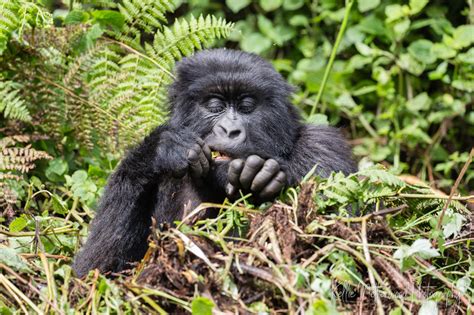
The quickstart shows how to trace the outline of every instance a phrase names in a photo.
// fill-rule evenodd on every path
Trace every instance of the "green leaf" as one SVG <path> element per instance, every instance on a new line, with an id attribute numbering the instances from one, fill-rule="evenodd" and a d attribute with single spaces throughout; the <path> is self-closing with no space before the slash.
<path id="1" fill-rule="evenodd" d="M 259 0 L 260 5 L 264 11 L 265 10 L 267 12 L 272 11 L 277 9 L 282 5 L 283 1 L 284 0 Z"/>
<path id="2" fill-rule="evenodd" d="M 448 238 L 454 235 L 455 236 L 461 231 L 463 224 L 466 220 L 461 214 L 457 213 L 452 213 L 450 214 L 446 214 L 443 219 L 443 234 L 445 238 Z"/>
<path id="3" fill-rule="evenodd" d="M 442 59 L 448 59 L 452 58 L 456 56 L 456 50 L 442 43 L 434 43 L 432 49 L 433 53 L 435 54 L 437 58 Z"/>
<path id="4" fill-rule="evenodd" d="M 302 7 L 303 6 L 305 1 L 303 0 L 284 0 L 283 4 L 283 8 L 286 10 L 290 11 L 292 10 L 296 10 Z"/>
<path id="5" fill-rule="evenodd" d="M 245 51 L 252 52 L 258 54 L 259 54 L 266 50 L 270 48 L 272 44 L 271 40 L 266 37 L 265 37 L 259 33 L 252 33 L 247 36 L 244 36 L 240 44 L 242 49 Z"/>
<path id="6" fill-rule="evenodd" d="M 27 272 L 31 270 L 30 269 L 26 262 L 20 257 L 14 249 L 6 247 L 0 247 L 0 263 L 4 264 L 10 267 L 15 270 L 23 272 Z"/>
<path id="7" fill-rule="evenodd" d="M 415 75 L 421 75 L 426 67 L 421 63 L 419 62 L 410 54 L 401 54 L 398 61 L 398 65 L 403 69 Z"/>
<path id="8" fill-rule="evenodd" d="M 9 224 L 9 228 L 10 232 L 18 232 L 22 230 L 27 226 L 28 222 L 28 221 L 25 217 L 21 216 L 16 218 Z"/>
<path id="9" fill-rule="evenodd" d="M 459 290 L 460 291 L 465 294 L 467 293 L 469 288 L 471 288 L 471 282 L 472 282 L 469 275 L 466 275 L 456 281 L 456 286 Z"/>
<path id="10" fill-rule="evenodd" d="M 87 21 L 89 16 L 86 12 L 77 10 L 72 10 L 74 11 L 69 12 L 65 18 L 64 20 L 64 24 L 66 25 L 79 24 Z"/>
<path id="11" fill-rule="evenodd" d="M 385 6 L 385 14 L 387 17 L 386 22 L 388 22 L 389 23 L 408 15 L 409 11 L 409 7 L 405 5 L 403 6 L 399 4 L 394 4 L 390 5 Z"/>
<path id="12" fill-rule="evenodd" d="M 474 81 L 460 80 L 455 80 L 452 82 L 452 86 L 457 89 L 460 90 L 470 92 L 474 92 Z"/>
<path id="13" fill-rule="evenodd" d="M 407 101 L 406 106 L 409 110 L 416 113 L 422 110 L 426 110 L 425 111 L 429 109 L 431 104 L 431 100 L 426 92 L 424 92 L 419 94 L 412 99 Z"/>
<path id="14" fill-rule="evenodd" d="M 421 306 L 419 310 L 418 315 L 438 315 L 438 307 L 436 302 L 431 300 L 425 300 Z"/>
<path id="15" fill-rule="evenodd" d="M 474 48 L 470 48 L 466 53 L 462 53 L 457 56 L 457 59 L 462 62 L 468 64 L 474 65 Z"/>
<path id="16" fill-rule="evenodd" d="M 226 6 L 230 8 L 232 12 L 236 13 L 240 11 L 242 9 L 248 6 L 251 2 L 251 0 L 226 0 Z"/>
<path id="17" fill-rule="evenodd" d="M 120 13 L 116 11 L 108 10 L 97 10 L 92 12 L 92 17 L 93 15 L 94 20 L 101 24 L 104 27 L 110 26 L 113 30 L 117 32 L 121 30 L 125 22 L 125 20 L 124 16 Z"/>
<path id="18" fill-rule="evenodd" d="M 77 172 L 76 170 L 72 176 L 73 185 L 74 184 L 81 183 L 85 182 L 88 176 L 86 171 L 84 170 L 78 170 Z"/>
<path id="19" fill-rule="evenodd" d="M 380 4 L 380 0 L 358 0 L 358 8 L 360 12 L 365 12 L 371 10 L 375 8 Z"/>
<path id="20" fill-rule="evenodd" d="M 455 48 L 459 49 L 470 46 L 470 45 L 474 43 L 474 25 L 462 25 L 458 27 L 454 30 L 453 37 L 453 41 Z"/>
<path id="21" fill-rule="evenodd" d="M 429 0 L 410 0 L 409 2 L 410 10 L 411 8 L 410 13 L 412 14 L 416 14 L 420 12 L 429 2 Z"/>
<path id="22" fill-rule="evenodd" d="M 440 255 L 437 249 L 433 249 L 431 242 L 427 239 L 419 239 L 414 241 L 412 245 L 408 247 L 408 246 L 404 245 L 402 246 L 394 252 L 393 257 L 401 260 L 413 256 L 418 256 L 425 259 L 436 257 Z"/>
<path id="23" fill-rule="evenodd" d="M 307 118 L 307 122 L 311 124 L 318 125 L 329 125 L 328 118 L 326 115 L 317 113 L 312 115 Z"/>
<path id="24" fill-rule="evenodd" d="M 63 175 L 67 172 L 68 168 L 68 166 L 67 162 L 61 159 L 60 157 L 49 162 L 49 165 L 45 172 L 46 177 L 50 180 L 54 182 L 60 181 L 61 180 Z"/>
<path id="25" fill-rule="evenodd" d="M 193 315 L 212 315 L 212 310 L 214 306 L 213 302 L 207 298 L 203 297 L 198 297 L 194 299 L 193 300 L 191 304 L 192 314 Z"/>
<path id="26" fill-rule="evenodd" d="M 430 41 L 425 39 L 421 39 L 411 43 L 408 48 L 408 52 L 415 58 L 420 62 L 427 64 L 430 64 L 436 61 L 437 57 L 433 51 L 433 43 Z"/>
<path id="27" fill-rule="evenodd" d="M 376 166 L 372 168 L 368 168 L 360 171 L 357 174 L 368 177 L 370 183 L 381 183 L 379 182 L 386 184 L 390 186 L 399 187 L 404 187 L 405 183 L 400 179 L 396 176 L 380 168 L 379 166 Z"/>

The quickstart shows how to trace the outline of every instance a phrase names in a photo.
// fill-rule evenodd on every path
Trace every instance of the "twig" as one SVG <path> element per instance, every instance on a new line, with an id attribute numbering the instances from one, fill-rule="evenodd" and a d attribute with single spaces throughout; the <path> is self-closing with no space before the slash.
<path id="1" fill-rule="evenodd" d="M 467 201 L 469 202 L 474 201 L 474 195 L 464 196 L 454 196 L 450 197 L 445 195 L 431 194 L 410 194 L 401 193 L 391 196 L 388 197 L 397 199 L 401 197 L 401 198 L 416 199 L 441 199 L 445 200 L 447 199 L 459 201 Z"/>
<path id="2" fill-rule="evenodd" d="M 324 254 L 331 251 L 335 246 L 334 242 L 321 248 L 315 252 L 314 252 L 312 256 L 307 259 L 301 266 L 303 269 L 307 268 L 310 264 Z"/>
<path id="3" fill-rule="evenodd" d="M 369 268 L 367 269 L 370 283 L 372 288 L 372 292 L 377 306 L 377 312 L 379 315 L 383 315 L 384 313 L 383 306 L 380 298 L 372 269 Z M 372 264 L 371 258 L 368 246 L 367 233 L 367 218 L 363 220 L 362 219 L 361 230 L 361 237 L 363 250 L 365 258 L 368 264 Z"/>
<path id="4" fill-rule="evenodd" d="M 28 286 L 30 290 L 34 292 L 41 298 L 42 296 L 41 292 L 34 286 L 28 281 L 22 277 L 17 273 L 9 267 L 1 263 L 0 264 L 0 269 L 2 269 L 9 273 L 13 276 L 15 277 L 15 279 Z M 45 302 L 49 304 L 52 308 L 54 308 L 56 312 L 60 314 L 64 314 L 65 313 L 61 310 L 55 305 L 46 299 Z"/>
<path id="5" fill-rule="evenodd" d="M 12 283 L 2 274 L 0 274 L 0 281 L 3 285 L 10 293 L 16 301 L 17 301 L 21 308 L 25 313 L 25 314 L 29 314 L 25 307 L 19 298 L 21 297 L 36 313 L 41 314 L 45 314 L 26 296 Z"/>
<path id="6" fill-rule="evenodd" d="M 411 294 L 415 295 L 417 299 L 421 300 L 425 300 L 424 294 L 417 290 L 414 286 L 400 271 L 398 268 L 394 267 L 391 263 L 380 257 L 375 257 L 374 260 L 375 264 L 379 266 L 386 274 L 391 281 L 401 290 Z"/>
<path id="7" fill-rule="evenodd" d="M 441 227 L 443 219 L 446 211 L 452 199 L 454 194 L 458 187 L 463 177 L 469 166 L 472 161 L 474 154 L 474 148 L 472 148 L 469 154 L 469 156 L 455 182 L 454 186 L 452 186 L 449 197 L 442 210 L 439 218 L 437 223 L 437 227 L 438 231 Z"/>

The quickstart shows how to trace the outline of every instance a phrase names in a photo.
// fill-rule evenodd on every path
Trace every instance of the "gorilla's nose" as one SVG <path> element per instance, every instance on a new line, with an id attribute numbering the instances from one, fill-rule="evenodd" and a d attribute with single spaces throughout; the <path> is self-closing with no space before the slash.
<path id="1" fill-rule="evenodd" d="M 229 119 L 224 119 L 218 123 L 213 129 L 215 135 L 222 140 L 231 141 L 233 144 L 243 142 L 245 139 L 246 135 L 244 127 L 241 123 L 237 121 L 233 121 Z"/>

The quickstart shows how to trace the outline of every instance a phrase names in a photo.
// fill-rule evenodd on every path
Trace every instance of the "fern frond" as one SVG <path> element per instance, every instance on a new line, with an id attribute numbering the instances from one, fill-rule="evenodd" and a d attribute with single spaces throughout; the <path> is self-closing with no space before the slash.
<path id="1" fill-rule="evenodd" d="M 35 26 L 40 26 L 42 27 L 52 25 L 52 15 L 39 5 L 30 1 L 18 0 L 0 0 L 0 54 L 4 51 L 13 33 L 16 32 L 21 41 L 21 39 L 24 29 Z"/>
<path id="2" fill-rule="evenodd" d="M 227 37 L 230 33 L 233 27 L 233 23 L 228 23 L 223 19 L 208 15 L 204 18 L 201 14 L 197 19 L 193 16 L 190 17 L 188 22 L 186 19 L 178 19 L 171 28 L 164 27 L 162 32 L 157 32 L 154 38 L 153 45 L 146 44 L 145 48 L 148 54 L 159 64 L 167 69 L 171 69 L 174 65 L 175 61 L 180 59 L 184 56 L 191 55 L 195 50 L 199 50 L 210 45 L 216 38 L 220 38 Z"/>
<path id="3" fill-rule="evenodd" d="M 46 152 L 33 149 L 30 144 L 29 144 L 24 147 L 20 147 L 14 146 L 19 142 L 24 142 L 30 139 L 29 138 L 21 137 L 4 137 L 0 143 L 0 173 L 11 175 L 1 175 L 6 178 L 9 177 L 13 178 L 11 171 L 16 171 L 20 173 L 26 173 L 35 167 L 34 161 L 41 159 L 52 159 Z"/>
<path id="4" fill-rule="evenodd" d="M 166 22 L 166 18 L 165 13 L 174 11 L 174 5 L 172 0 L 125 0 L 118 6 L 120 12 L 125 18 L 125 24 L 122 31 L 116 34 L 117 39 L 133 46 L 139 45 L 142 32 L 153 34 L 158 29 L 162 28 L 162 23 Z"/>
<path id="5" fill-rule="evenodd" d="M 20 92 L 18 88 L 13 82 L 9 81 L 0 81 L 0 113 L 4 113 L 3 114 L 5 118 L 21 120 L 22 121 L 27 121 L 31 120 L 31 116 L 25 104 L 25 102 L 19 95 Z"/>

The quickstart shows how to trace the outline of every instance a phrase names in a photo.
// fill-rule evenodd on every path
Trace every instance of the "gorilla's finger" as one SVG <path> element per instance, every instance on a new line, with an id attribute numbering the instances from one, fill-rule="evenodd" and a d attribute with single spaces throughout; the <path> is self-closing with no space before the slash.
<path id="1" fill-rule="evenodd" d="M 263 199 L 267 199 L 272 197 L 278 194 L 282 188 L 286 185 L 286 181 L 287 177 L 285 173 L 281 171 L 271 180 L 271 182 L 260 192 L 259 197 Z"/>
<path id="2" fill-rule="evenodd" d="M 206 157 L 204 152 L 201 149 L 199 156 L 200 163 L 202 168 L 203 176 L 206 176 L 209 170 L 209 161 Z"/>
<path id="3" fill-rule="evenodd" d="M 244 161 L 241 159 L 235 159 L 230 162 L 228 172 L 228 181 L 234 186 L 239 187 L 240 185 L 240 180 L 239 180 L 242 170 L 244 167 Z"/>
<path id="4" fill-rule="evenodd" d="M 210 161 L 211 159 L 211 150 L 207 144 L 206 144 L 202 138 L 198 137 L 196 140 L 197 143 L 201 146 L 202 150 L 204 153 L 206 158 Z"/>
<path id="5" fill-rule="evenodd" d="M 249 189 L 252 182 L 252 181 L 257 173 L 262 167 L 265 161 L 263 159 L 256 155 L 252 155 L 247 158 L 245 165 L 240 176 L 240 183 L 244 189 Z"/>
<path id="6" fill-rule="evenodd" d="M 190 169 L 190 173 L 192 177 L 197 178 L 201 176 L 203 172 L 198 153 L 192 149 L 188 151 L 188 158 Z"/>
<path id="7" fill-rule="evenodd" d="M 229 196 L 234 196 L 236 194 L 238 189 L 230 183 L 228 183 L 226 187 L 226 194 Z"/>
<path id="8" fill-rule="evenodd" d="M 273 159 L 266 160 L 262 168 L 257 174 L 254 178 L 251 185 L 251 190 L 255 192 L 261 191 L 270 181 L 278 172 L 280 169 L 279 163 Z"/>

